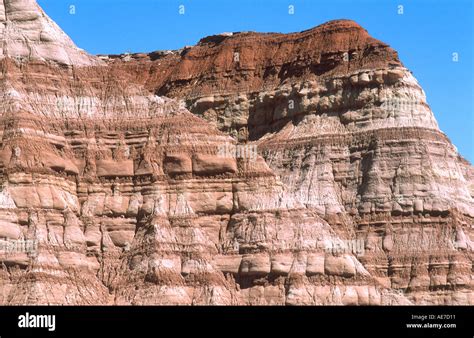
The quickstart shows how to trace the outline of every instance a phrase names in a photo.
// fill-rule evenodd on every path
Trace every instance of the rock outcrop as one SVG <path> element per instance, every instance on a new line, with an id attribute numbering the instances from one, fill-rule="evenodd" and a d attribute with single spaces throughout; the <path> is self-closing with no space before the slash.
<path id="1" fill-rule="evenodd" d="M 440 130 L 416 79 L 399 61 L 396 52 L 387 45 L 370 37 L 365 30 L 350 20 L 333 21 L 301 33 L 285 34 L 234 33 L 203 38 L 196 46 L 177 51 L 93 57 L 78 49 L 33 1 L 8 0 L 0 8 L 4 12 L 3 57 L 0 61 L 0 304 L 344 304 L 348 305 L 435 304 L 473 304 L 472 263 L 472 240 L 474 171 Z"/>
<path id="2" fill-rule="evenodd" d="M 71 40 L 44 12 L 38 5 L 35 0 L 4 0 L 0 5 L 0 35 L 2 38 L 0 49 L 0 58 L 10 57 L 20 61 L 32 61 L 36 60 L 51 61 L 63 64 L 81 66 L 100 64 L 100 60 L 77 48 Z"/>

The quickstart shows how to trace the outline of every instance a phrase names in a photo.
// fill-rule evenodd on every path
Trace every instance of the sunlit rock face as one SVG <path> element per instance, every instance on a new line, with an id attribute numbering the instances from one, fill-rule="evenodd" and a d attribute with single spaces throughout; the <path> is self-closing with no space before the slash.
<path id="1" fill-rule="evenodd" d="M 0 3 L 0 35 L 2 38 L 2 43 L 0 47 L 0 58 L 10 57 L 19 60 L 26 60 L 30 61 L 37 60 L 57 62 L 63 64 L 80 66 L 98 64 L 98 60 L 76 47 L 69 37 L 50 19 L 38 5 L 35 0 L 5 0 Z"/>
<path id="2" fill-rule="evenodd" d="M 2 36 L 0 68 L 0 304 L 229 304 L 321 305 L 472 304 L 472 239 L 474 171 L 440 130 L 416 79 L 400 62 L 395 51 L 350 20 L 333 21 L 304 32 L 291 34 L 227 33 L 202 39 L 196 46 L 177 51 L 93 57 L 78 49 L 33 1 L 4 1 L 0 6 Z"/>

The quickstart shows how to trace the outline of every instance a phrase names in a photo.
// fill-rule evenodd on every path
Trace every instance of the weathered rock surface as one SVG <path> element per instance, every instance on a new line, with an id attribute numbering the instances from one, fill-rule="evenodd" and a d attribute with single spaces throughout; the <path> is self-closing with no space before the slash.
<path id="1" fill-rule="evenodd" d="M 35 0 L 4 0 L 0 5 L 0 36 L 2 36 L 2 43 L 0 46 L 0 58 L 11 57 L 19 61 L 24 60 L 32 61 L 34 60 L 51 61 L 63 64 L 81 66 L 96 64 L 100 64 L 100 60 L 77 48 L 67 35 L 50 19 L 38 5 Z"/>
<path id="2" fill-rule="evenodd" d="M 389 46 L 370 37 L 366 31 L 350 20 L 333 21 L 301 33 L 285 34 L 238 33 L 203 38 L 196 46 L 175 52 L 92 57 L 79 50 L 33 1 L 8 0 L 0 6 L 4 13 L 3 57 L 0 61 L 0 304 L 343 304 L 347 305 L 434 304 L 473 304 L 472 259 L 474 171 L 440 130 L 416 80 Z M 229 154 L 227 150 L 237 146 L 259 151 Z"/>

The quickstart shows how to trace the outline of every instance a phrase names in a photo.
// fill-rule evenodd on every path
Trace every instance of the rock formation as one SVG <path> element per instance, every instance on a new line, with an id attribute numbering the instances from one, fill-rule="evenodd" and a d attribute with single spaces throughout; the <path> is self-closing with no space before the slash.
<path id="1" fill-rule="evenodd" d="M 91 65 L 100 63 L 100 61 L 76 47 L 69 37 L 47 16 L 34 0 L 3 0 L 0 6 L 0 36 L 2 36 L 2 43 L 0 47 L 0 58 L 8 57 L 13 58 L 20 62 L 24 60 L 32 61 L 35 60 L 52 61 L 64 64 L 79 66 Z"/>
<path id="2" fill-rule="evenodd" d="M 364 29 L 350 20 L 333 21 L 298 34 L 233 33 L 204 38 L 195 46 L 175 51 L 93 57 L 78 49 L 32 0 L 5 0 L 0 7 L 3 53 L 0 62 L 0 304 L 359 304 L 473 304 L 472 253 L 474 170 L 439 129 L 420 86 L 389 46 L 370 37 Z"/>

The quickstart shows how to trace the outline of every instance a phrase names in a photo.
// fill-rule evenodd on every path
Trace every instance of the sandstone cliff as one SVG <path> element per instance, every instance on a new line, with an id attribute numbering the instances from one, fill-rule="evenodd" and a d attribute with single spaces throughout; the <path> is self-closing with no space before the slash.
<path id="1" fill-rule="evenodd" d="M 196 46 L 177 51 L 94 57 L 78 49 L 32 0 L 5 0 L 1 7 L 3 52 L 0 67 L 1 112 L 0 117 L 0 243 L 9 250 L 0 251 L 0 304 L 474 304 L 472 277 L 473 167 L 463 159 L 440 129 L 414 76 L 401 64 L 395 51 L 370 35 L 356 23 L 346 20 L 333 21 L 301 33 L 285 34 L 236 33 L 205 37 Z M 33 250 L 12 250 L 12 243 L 33 243 Z M 231 152 L 238 146 L 250 151 L 236 156 Z"/>

